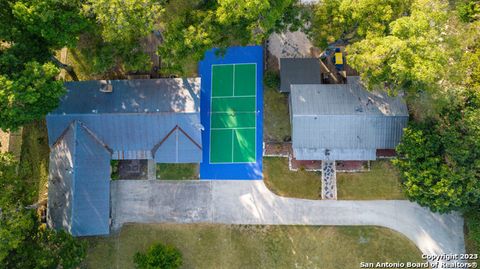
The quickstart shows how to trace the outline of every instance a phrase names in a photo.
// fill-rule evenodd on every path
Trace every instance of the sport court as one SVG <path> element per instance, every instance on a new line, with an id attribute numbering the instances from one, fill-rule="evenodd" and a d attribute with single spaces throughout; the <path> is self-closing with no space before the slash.
<path id="1" fill-rule="evenodd" d="M 256 146 L 257 134 L 256 127 L 257 117 L 256 104 L 257 92 L 256 63 L 241 63 L 239 64 L 215 64 L 211 65 L 211 74 L 210 137 L 210 163 L 222 164 L 231 163 L 252 163 L 256 162 Z"/>

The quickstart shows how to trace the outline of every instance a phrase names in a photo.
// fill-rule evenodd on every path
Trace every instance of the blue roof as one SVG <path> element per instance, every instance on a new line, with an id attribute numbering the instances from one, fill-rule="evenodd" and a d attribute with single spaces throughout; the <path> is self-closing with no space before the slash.
<path id="1" fill-rule="evenodd" d="M 53 145 L 68 126 L 74 121 L 81 122 L 113 151 L 112 159 L 154 159 L 158 162 L 193 162 L 198 163 L 202 161 L 200 112 L 199 103 L 200 79 L 166 79 L 144 80 L 116 80 L 108 82 L 113 86 L 113 91 L 109 94 L 99 90 L 102 85 L 100 81 L 69 82 L 65 84 L 67 88 L 67 94 L 62 98 L 59 108 L 47 115 L 47 123 L 49 139 L 49 144 Z M 168 134 L 178 127 L 186 136 L 179 139 L 166 139 Z M 161 147 L 178 149 L 177 156 L 172 156 L 171 151 L 154 149 L 162 140 Z"/>
<path id="2" fill-rule="evenodd" d="M 179 112 L 188 113 L 200 111 L 200 102 L 199 98 L 200 90 L 200 78 L 173 78 L 171 79 L 151 79 L 129 80 L 90 81 L 72 82 L 66 82 L 67 94 L 62 97 L 59 107 L 50 114 L 91 114 L 114 113 L 145 113 L 168 112 Z M 100 90 L 104 84 L 110 84 L 112 88 L 112 92 L 101 92 Z"/>
<path id="3" fill-rule="evenodd" d="M 51 114 L 47 116 L 47 125 L 49 133 L 49 142 L 54 143 L 60 136 L 68 126 L 72 122 L 76 120 L 81 122 L 113 151 L 112 159 L 155 159 L 159 162 L 164 162 L 171 163 L 178 162 L 182 163 L 187 162 L 200 162 L 202 157 L 201 143 L 200 118 L 199 113 L 148 113 L 146 114 L 89 114 L 67 115 L 53 115 Z M 188 134 L 189 139 L 166 139 L 168 134 L 178 126 Z M 161 148 L 188 148 L 191 150 L 183 151 L 182 150 L 178 158 L 172 158 L 172 152 L 167 150 L 163 151 L 154 150 L 155 146 L 160 143 L 163 139 L 167 140 L 161 144 Z"/>
<path id="4" fill-rule="evenodd" d="M 200 88 L 200 78 L 192 79 L 166 79 L 123 81 L 119 80 L 104 82 L 114 90 L 110 93 L 99 91 L 105 84 L 101 81 L 66 82 L 67 94 L 62 98 L 58 108 L 47 115 L 48 138 L 51 149 L 50 157 L 48 215 L 49 225 L 57 229 L 64 229 L 76 236 L 100 235 L 109 233 L 110 185 L 110 159 L 153 159 L 158 162 L 173 163 L 199 163 L 202 158 L 202 148 L 199 100 Z"/>
<path id="5" fill-rule="evenodd" d="M 108 235 L 110 219 L 109 215 L 110 199 L 110 159 L 111 153 L 107 147 L 90 133 L 81 123 L 75 121 L 68 128 L 56 144 L 52 148 L 51 152 L 49 198 L 48 203 L 49 221 L 52 227 L 69 231 L 74 236 Z"/>

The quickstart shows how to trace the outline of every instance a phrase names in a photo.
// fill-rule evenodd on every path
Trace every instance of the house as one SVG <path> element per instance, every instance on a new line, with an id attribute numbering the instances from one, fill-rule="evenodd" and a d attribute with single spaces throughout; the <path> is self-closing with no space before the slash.
<path id="1" fill-rule="evenodd" d="M 142 159 L 153 160 L 157 163 L 200 163 L 202 159 L 202 149 L 200 115 L 200 78 L 180 79 L 126 80 L 66 82 L 67 94 L 61 99 L 59 108 L 47 115 L 48 138 L 51 151 L 50 155 L 47 221 L 50 227 L 66 230 L 75 236 L 83 236 L 108 234 L 110 230 L 110 160 L 133 160 Z"/>
<path id="2" fill-rule="evenodd" d="M 298 160 L 375 160 L 377 156 L 377 150 L 394 149 L 399 143 L 408 121 L 408 111 L 405 103 L 401 97 L 392 97 L 384 93 L 369 92 L 364 89 L 358 77 L 348 77 L 348 84 L 291 84 L 290 103 L 290 113 L 292 129 L 292 145 L 294 158 Z"/>
<path id="3" fill-rule="evenodd" d="M 291 88 L 291 85 L 296 84 L 321 84 L 321 73 L 320 60 L 316 58 L 280 58 L 280 77 L 281 79 L 280 92 L 289 93 Z"/>

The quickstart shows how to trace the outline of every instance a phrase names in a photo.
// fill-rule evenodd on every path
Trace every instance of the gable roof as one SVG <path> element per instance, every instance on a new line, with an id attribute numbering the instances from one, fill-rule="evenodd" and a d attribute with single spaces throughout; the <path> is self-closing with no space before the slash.
<path id="1" fill-rule="evenodd" d="M 113 93 L 105 93 L 98 91 L 101 85 L 99 81 L 74 82 L 66 83 L 68 92 L 62 99 L 61 104 L 56 110 L 47 115 L 47 122 L 50 146 L 54 144 L 72 121 L 80 121 L 113 151 L 112 159 L 153 159 L 155 154 L 154 148 L 174 127 L 179 126 L 192 139 L 182 140 L 170 140 L 163 146 L 180 147 L 188 147 L 192 149 L 181 153 L 189 156 L 177 159 L 181 162 L 184 158 L 190 162 L 200 162 L 202 156 L 201 147 L 191 147 L 197 144 L 201 146 L 201 131 L 199 103 L 200 78 L 190 79 L 166 79 L 121 81 L 111 81 L 113 88 Z M 171 154 L 165 152 L 165 159 Z M 163 158 L 155 156 L 158 161 Z"/>
<path id="2" fill-rule="evenodd" d="M 200 162 L 202 157 L 201 142 L 201 130 L 199 108 L 200 78 L 192 79 L 167 79 L 124 81 L 110 81 L 114 91 L 110 93 L 101 92 L 102 82 L 96 81 L 70 82 L 66 83 L 67 93 L 62 99 L 58 108 L 47 115 L 48 134 L 50 148 L 48 218 L 49 226 L 58 229 L 64 229 L 76 236 L 100 235 L 109 233 L 110 219 L 110 159 L 154 159 L 158 162 Z"/>
<path id="3" fill-rule="evenodd" d="M 292 85 L 291 97 L 290 99 L 292 115 L 292 140 L 295 157 L 300 160 L 374 160 L 376 156 L 375 149 L 394 149 L 399 142 L 408 121 L 408 111 L 405 103 L 401 97 L 391 97 L 384 93 L 377 93 L 367 92 L 358 81 L 350 84 Z"/>
<path id="4" fill-rule="evenodd" d="M 281 82 L 280 91 L 287 93 L 291 91 L 291 85 L 296 84 L 321 84 L 321 79 L 320 60 L 316 58 L 280 58 L 280 72 Z"/>
<path id="5" fill-rule="evenodd" d="M 110 184 L 110 161 L 111 151 L 100 141 L 83 125 L 76 120 L 69 126 L 55 145 L 51 148 L 49 174 L 48 220 L 51 227 L 58 229 L 64 229 L 76 236 L 84 236 L 108 234 L 110 222 L 109 214 Z"/>

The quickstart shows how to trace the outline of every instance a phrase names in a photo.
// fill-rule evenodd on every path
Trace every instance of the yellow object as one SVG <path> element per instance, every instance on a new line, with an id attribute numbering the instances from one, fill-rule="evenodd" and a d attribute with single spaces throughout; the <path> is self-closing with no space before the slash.
<path id="1" fill-rule="evenodd" d="M 336 52 L 335 55 L 335 64 L 338 65 L 343 65 L 343 57 L 342 52 Z"/>

